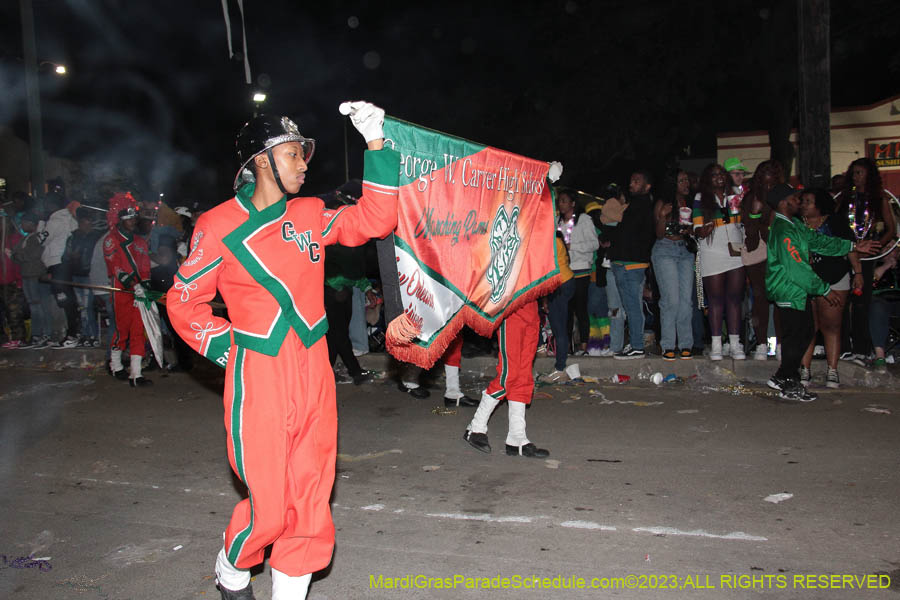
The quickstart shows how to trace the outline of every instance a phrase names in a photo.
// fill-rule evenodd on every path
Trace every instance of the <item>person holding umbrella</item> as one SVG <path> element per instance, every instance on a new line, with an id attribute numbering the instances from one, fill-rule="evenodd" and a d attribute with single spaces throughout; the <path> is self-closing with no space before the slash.
<path id="1" fill-rule="evenodd" d="M 130 193 L 118 193 L 110 200 L 107 218 L 110 230 L 103 243 L 103 249 L 108 271 L 115 287 L 123 292 L 114 292 L 114 308 L 116 323 L 116 332 L 111 345 L 110 372 L 119 380 L 128 380 L 131 387 L 143 387 L 152 385 L 152 381 L 142 376 L 141 366 L 145 345 L 144 324 L 139 310 L 134 301 L 146 298 L 149 287 L 150 267 L 149 249 L 146 241 L 140 236 L 134 234 L 139 215 L 137 202 Z M 127 373 L 121 359 L 126 347 L 130 353 L 130 369 Z"/>

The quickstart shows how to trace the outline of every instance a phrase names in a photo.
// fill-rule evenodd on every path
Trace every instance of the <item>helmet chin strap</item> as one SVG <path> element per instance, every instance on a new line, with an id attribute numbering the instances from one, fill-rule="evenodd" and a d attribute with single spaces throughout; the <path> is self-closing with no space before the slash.
<path id="1" fill-rule="evenodd" d="M 266 153 L 272 170 L 273 176 L 278 187 L 283 194 L 287 197 L 288 193 L 282 183 L 273 155 L 271 148 L 267 148 Z"/>

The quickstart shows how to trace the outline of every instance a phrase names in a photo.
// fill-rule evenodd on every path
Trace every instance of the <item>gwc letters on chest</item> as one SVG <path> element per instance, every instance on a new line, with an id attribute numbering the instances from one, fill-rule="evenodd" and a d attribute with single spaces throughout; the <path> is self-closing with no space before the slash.
<path id="1" fill-rule="evenodd" d="M 318 263 L 321 257 L 318 251 L 320 247 L 319 243 L 312 241 L 312 230 L 308 230 L 304 232 L 297 232 L 292 221 L 284 221 L 281 228 L 283 241 L 296 243 L 300 251 L 307 254 L 309 259 L 313 263 Z"/>

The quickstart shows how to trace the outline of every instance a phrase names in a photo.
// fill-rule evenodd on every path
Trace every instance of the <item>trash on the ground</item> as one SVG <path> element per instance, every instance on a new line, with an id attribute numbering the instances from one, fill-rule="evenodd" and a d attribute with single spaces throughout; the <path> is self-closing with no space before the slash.
<path id="1" fill-rule="evenodd" d="M 885 360 L 887 364 L 895 364 L 895 359 L 893 355 L 888 355 Z"/>
<path id="2" fill-rule="evenodd" d="M 590 376 L 582 376 L 582 380 L 587 383 L 593 383 L 595 384 L 601 382 L 598 378 Z"/>
<path id="3" fill-rule="evenodd" d="M 573 400 L 580 400 L 582 396 L 579 394 L 573 394 L 569 397 Z"/>
<path id="4" fill-rule="evenodd" d="M 685 381 L 672 372 L 664 377 L 663 382 L 666 383 L 682 383 Z"/>
<path id="5" fill-rule="evenodd" d="M 616 384 L 629 382 L 631 378 L 629 375 L 621 374 L 616 374 L 612 376 L 611 381 Z"/>
<path id="6" fill-rule="evenodd" d="M 605 398 L 598 403 L 604 405 L 619 404 L 628 405 L 632 405 L 640 407 L 647 407 L 661 405 L 664 403 L 661 401 L 654 401 L 650 402 L 646 401 L 637 401 L 609 400 Z"/>
<path id="7" fill-rule="evenodd" d="M 441 406 L 435 406 L 431 411 L 432 414 L 441 415 L 441 416 L 450 415 L 455 415 L 459 412 L 454 408 L 448 408 Z"/>
<path id="8" fill-rule="evenodd" d="M 772 494 L 763 499 L 764 501 L 776 504 L 781 502 L 792 498 L 794 494 L 788 493 L 778 493 L 776 494 Z"/>
<path id="9" fill-rule="evenodd" d="M 588 463 L 589 462 L 593 462 L 612 463 L 619 463 L 623 462 L 619 459 L 586 459 Z"/>
<path id="10" fill-rule="evenodd" d="M 867 407 L 862 409 L 862 410 L 873 413 L 878 414 L 884 414 L 891 415 L 892 413 L 890 409 L 888 408 L 876 405 L 870 405 Z"/>
<path id="11" fill-rule="evenodd" d="M 439 470 L 441 467 L 438 465 L 426 465 L 422 467 L 422 471 L 429 472 Z"/>
<path id="12" fill-rule="evenodd" d="M 656 372 L 651 376 L 651 380 L 655 385 L 659 385 L 663 383 L 664 377 L 662 373 L 660 372 Z"/>
<path id="13" fill-rule="evenodd" d="M 538 398 L 553 399 L 553 395 L 549 393 L 545 392 L 535 392 L 533 396 L 534 398 Z"/>
<path id="14" fill-rule="evenodd" d="M 677 413 L 680 414 L 694 414 L 699 412 L 699 410 L 695 409 L 686 409 L 682 410 L 678 410 Z"/>
<path id="15" fill-rule="evenodd" d="M 565 368 L 566 375 L 567 374 L 571 380 L 581 379 L 580 369 L 579 365 L 577 363 L 569 365 Z"/>
<path id="16" fill-rule="evenodd" d="M 649 554 L 645 554 L 644 560 L 647 562 L 651 562 L 650 554 L 648 553 Z"/>
<path id="17" fill-rule="evenodd" d="M 183 545 L 178 545 L 174 547 L 173 546 L 173 551 L 177 551 L 183 548 Z"/>
<path id="18" fill-rule="evenodd" d="M 560 461 L 555 459 L 545 459 L 545 464 L 547 468 L 554 469 L 558 469 L 559 467 Z"/>

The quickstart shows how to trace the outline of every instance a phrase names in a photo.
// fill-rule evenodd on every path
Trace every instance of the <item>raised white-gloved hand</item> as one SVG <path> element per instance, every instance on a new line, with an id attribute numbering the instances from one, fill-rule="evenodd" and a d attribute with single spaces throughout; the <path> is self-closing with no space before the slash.
<path id="1" fill-rule="evenodd" d="M 385 114 L 384 110 L 368 102 L 362 101 L 354 101 L 352 102 L 344 102 L 339 107 L 339 112 L 345 115 L 349 115 L 351 121 L 354 126 L 362 135 L 367 143 L 384 137 L 383 128 L 384 118 Z"/>
<path id="2" fill-rule="evenodd" d="M 560 177 L 563 171 L 563 166 L 560 162 L 556 161 L 551 161 L 547 177 L 551 183 L 555 183 Z"/>
<path id="3" fill-rule="evenodd" d="M 146 293 L 144 288 L 142 284 L 138 284 L 134 286 L 134 296 L 137 298 L 144 298 L 146 297 Z"/>

